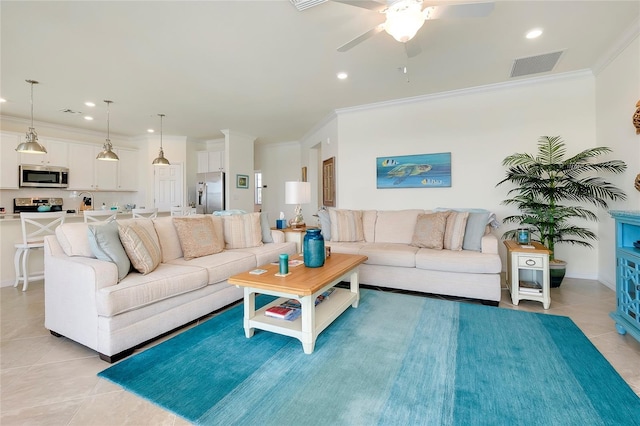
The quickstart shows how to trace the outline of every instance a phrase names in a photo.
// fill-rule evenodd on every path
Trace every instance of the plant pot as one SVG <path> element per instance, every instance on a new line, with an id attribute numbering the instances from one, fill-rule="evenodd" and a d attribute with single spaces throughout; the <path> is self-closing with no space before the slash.
<path id="1" fill-rule="evenodd" d="M 550 282 L 550 288 L 556 288 L 560 286 L 566 272 L 566 268 L 567 262 L 563 261 L 556 260 L 552 262 L 549 262 Z"/>

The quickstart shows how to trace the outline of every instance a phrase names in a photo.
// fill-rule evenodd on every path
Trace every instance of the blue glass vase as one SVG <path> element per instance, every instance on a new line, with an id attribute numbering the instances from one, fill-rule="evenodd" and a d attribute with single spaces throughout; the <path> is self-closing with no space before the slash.
<path id="1" fill-rule="evenodd" d="M 306 267 L 314 268 L 323 266 L 325 259 L 325 248 L 324 239 L 319 228 L 311 228 L 306 230 L 306 234 L 303 243 L 303 251 L 304 263 Z"/>

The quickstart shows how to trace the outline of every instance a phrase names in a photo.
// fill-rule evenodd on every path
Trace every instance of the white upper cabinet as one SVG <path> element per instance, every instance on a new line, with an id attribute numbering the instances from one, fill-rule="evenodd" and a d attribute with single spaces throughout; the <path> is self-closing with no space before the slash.
<path id="1" fill-rule="evenodd" d="M 45 147 L 48 153 L 44 154 L 39 154 L 19 153 L 20 157 L 20 164 L 27 164 L 51 166 L 62 167 L 68 167 L 69 163 L 68 146 L 68 142 L 53 139 L 43 138 L 39 138 L 39 143 Z"/>
<path id="2" fill-rule="evenodd" d="M 17 189 L 19 184 L 19 173 L 18 169 L 20 157 L 19 153 L 15 150 L 20 140 L 19 134 L 0 132 L 0 188 L 5 189 Z"/>
<path id="3" fill-rule="evenodd" d="M 97 154 L 93 154 L 97 148 L 93 145 L 78 144 L 72 143 L 69 146 L 69 190 L 96 190 L 94 178 L 96 169 L 95 164 L 97 160 L 95 158 Z"/>
<path id="4" fill-rule="evenodd" d="M 197 154 L 197 173 L 218 172 L 222 172 L 225 170 L 224 157 L 224 151 L 199 151 Z"/>
<path id="5" fill-rule="evenodd" d="M 118 185 L 117 189 L 120 191 L 137 191 L 138 173 L 139 166 L 138 161 L 138 151 L 134 150 L 121 149 L 117 149 L 116 152 L 119 157 L 118 166 Z"/>

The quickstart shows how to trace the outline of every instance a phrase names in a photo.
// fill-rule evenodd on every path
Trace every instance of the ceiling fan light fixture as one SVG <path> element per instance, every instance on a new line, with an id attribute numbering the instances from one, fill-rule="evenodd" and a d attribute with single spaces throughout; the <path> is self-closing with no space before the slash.
<path id="1" fill-rule="evenodd" d="M 114 151 L 113 153 L 113 148 L 110 139 L 110 104 L 113 102 L 109 100 L 104 100 L 105 103 L 107 103 L 107 137 L 103 146 L 103 150 L 97 155 L 96 159 L 104 161 L 117 161 L 120 159 Z"/>
<path id="2" fill-rule="evenodd" d="M 26 80 L 26 82 L 30 84 L 31 88 L 31 125 L 28 130 L 26 134 L 26 140 L 17 146 L 16 151 L 21 153 L 40 154 L 46 154 L 47 152 L 46 148 L 38 142 L 37 134 L 34 127 L 33 122 L 33 84 L 39 84 L 39 82 L 34 80 Z"/>
<path id="3" fill-rule="evenodd" d="M 422 10 L 422 0 L 402 0 L 389 7 L 386 13 L 386 21 L 384 25 L 385 31 L 391 35 L 395 39 L 400 42 L 406 42 L 412 39 L 425 22 L 425 15 Z"/>

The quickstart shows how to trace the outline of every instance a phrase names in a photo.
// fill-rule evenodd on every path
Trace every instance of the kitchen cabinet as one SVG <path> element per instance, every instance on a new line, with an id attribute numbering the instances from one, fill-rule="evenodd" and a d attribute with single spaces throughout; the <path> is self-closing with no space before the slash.
<path id="1" fill-rule="evenodd" d="M 138 151 L 131 149 L 114 149 L 120 160 L 116 161 L 105 161 L 97 160 L 96 156 L 103 150 L 102 146 L 71 143 L 69 147 L 70 156 L 69 163 L 69 190 L 137 191 L 138 157 Z"/>
<path id="2" fill-rule="evenodd" d="M 138 189 L 138 151 L 134 150 L 121 149 L 117 149 L 116 152 L 120 159 L 117 164 L 118 172 L 117 174 L 118 178 L 117 190 L 121 191 L 137 191 Z"/>
<path id="3" fill-rule="evenodd" d="M 18 152 L 15 150 L 20 140 L 19 134 L 0 132 L 0 161 L 2 165 L 0 169 L 0 188 L 5 189 L 17 189 L 19 184 L 19 173 L 18 168 L 20 156 Z"/>
<path id="4" fill-rule="evenodd" d="M 62 167 L 68 167 L 69 163 L 68 158 L 68 143 L 66 142 L 53 139 L 43 138 L 39 138 L 39 143 L 47 149 L 47 154 L 41 154 L 19 153 L 20 157 L 20 164 L 27 164 Z"/>
<path id="5" fill-rule="evenodd" d="M 225 161 L 224 163 L 225 151 L 199 151 L 197 154 L 197 173 L 220 172 L 225 172 Z"/>

